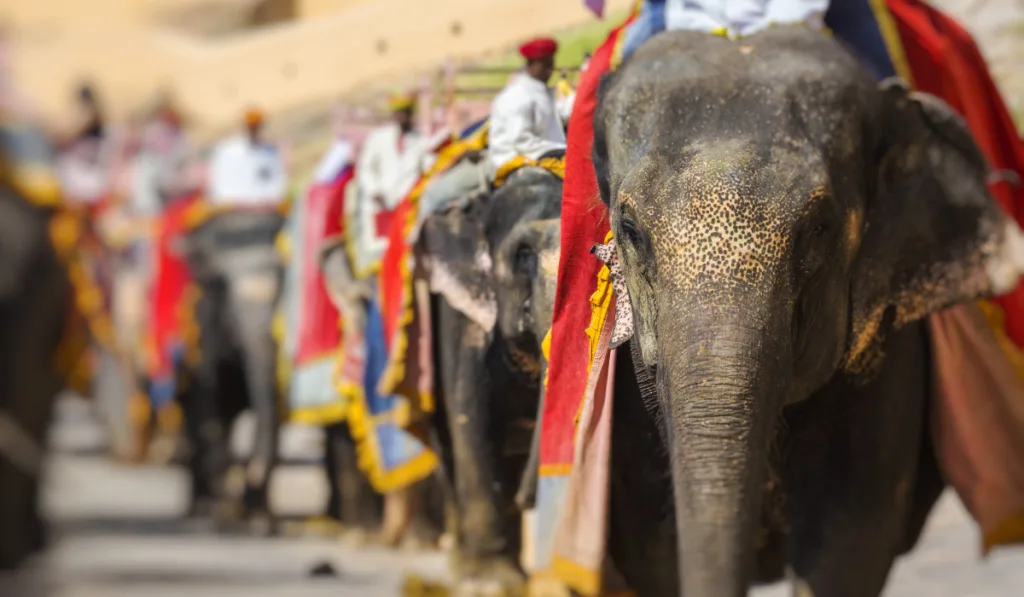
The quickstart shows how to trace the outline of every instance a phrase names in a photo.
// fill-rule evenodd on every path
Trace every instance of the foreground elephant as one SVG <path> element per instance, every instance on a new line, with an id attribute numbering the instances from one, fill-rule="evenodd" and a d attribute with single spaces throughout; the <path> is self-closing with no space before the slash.
<path id="1" fill-rule="evenodd" d="M 31 150 L 43 139 L 25 139 L 32 131 L 12 130 L 6 125 L 0 131 L 0 160 L 4 160 L 5 180 L 0 183 L 0 283 L 0 570 L 12 568 L 44 545 L 44 530 L 39 508 L 40 478 L 45 437 L 57 394 L 65 385 L 66 377 L 55 365 L 73 303 L 73 293 L 68 274 L 51 241 L 50 230 L 53 213 L 52 209 L 35 204 L 11 179 L 18 175 L 12 162 L 16 158 L 41 158 L 31 166 L 42 166 L 48 156 L 35 154 Z M 10 156 L 9 151 L 29 150 L 30 155 Z"/>
<path id="2" fill-rule="evenodd" d="M 443 455 L 455 502 L 455 576 L 471 584 L 480 581 L 495 582 L 505 589 L 517 589 L 524 580 L 517 564 L 519 537 L 512 501 L 531 450 L 543 370 L 540 343 L 550 325 L 558 245 L 558 217 L 560 213 L 562 181 L 543 169 L 528 167 L 513 174 L 505 185 L 488 195 L 468 200 L 465 206 L 426 218 L 417 251 L 430 278 L 431 291 L 435 293 L 432 309 L 437 391 L 443 403 L 438 416 Z"/>
<path id="3" fill-rule="evenodd" d="M 962 301 L 1008 290 L 1016 285 L 1021 235 L 986 193 L 986 164 L 962 122 L 943 104 L 890 81 L 879 87 L 835 41 L 806 30 L 777 27 L 738 42 L 698 33 L 665 33 L 644 44 L 603 86 L 595 121 L 594 162 L 603 201 L 608 205 L 623 277 L 614 339 L 632 338 L 617 367 L 609 548 L 616 565 L 639 595 L 744 596 L 752 580 L 778 580 L 789 566 L 799 595 L 878 596 L 895 557 L 912 547 L 942 486 L 926 423 L 931 377 L 929 337 L 921 317 Z"/>
<path id="4" fill-rule="evenodd" d="M 275 305 L 281 289 L 283 266 L 273 242 L 285 219 L 275 211 L 250 210 L 229 212 L 213 216 L 190 233 L 184 243 L 192 275 L 203 293 L 194 313 L 199 329 L 199 363 L 184 397 L 188 433 L 192 442 L 193 511 L 200 512 L 210 505 L 209 499 L 223 500 L 225 496 L 225 475 L 230 463 L 229 435 L 232 423 L 243 410 L 250 407 L 255 414 L 256 428 L 252 452 L 245 468 L 245 489 L 243 502 L 246 516 L 264 532 L 273 522 L 268 503 L 267 487 L 277 456 L 277 444 L 280 421 L 275 372 L 277 352 L 271 329 Z"/>

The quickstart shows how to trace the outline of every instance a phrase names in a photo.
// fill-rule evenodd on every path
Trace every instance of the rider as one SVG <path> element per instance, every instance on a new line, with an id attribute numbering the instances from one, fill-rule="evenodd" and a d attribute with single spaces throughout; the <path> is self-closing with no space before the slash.
<path id="1" fill-rule="evenodd" d="M 628 27 L 623 44 L 623 58 L 627 57 L 648 38 L 664 30 L 691 30 L 711 32 L 732 37 L 749 35 L 772 24 L 786 24 L 803 23 L 818 29 L 822 27 L 825 13 L 829 6 L 829 0 L 737 0 L 726 3 L 719 0 L 644 0 L 635 21 Z"/>
<path id="2" fill-rule="evenodd" d="M 373 130 L 366 139 L 356 167 L 356 179 L 358 190 L 355 219 L 356 232 L 359 236 L 360 251 L 365 253 L 365 259 L 359 259 L 357 270 L 362 270 L 378 261 L 387 245 L 387 237 L 394 210 L 432 164 L 434 157 L 430 150 L 430 141 L 414 128 L 415 104 L 416 98 L 410 94 L 396 94 L 389 99 L 388 106 L 392 115 L 392 121 Z"/>
<path id="3" fill-rule="evenodd" d="M 287 175 L 284 160 L 278 148 L 263 138 L 264 114 L 254 108 L 246 112 L 244 120 L 245 131 L 222 141 L 215 147 L 210 162 L 207 198 L 210 203 L 217 206 L 256 207 L 276 207 L 287 199 Z"/>
<path id="4" fill-rule="evenodd" d="M 496 98 L 492 106 L 490 120 L 489 147 L 492 165 L 497 169 L 520 156 L 534 160 L 544 157 L 564 155 L 566 144 L 565 130 L 557 109 L 548 83 L 554 72 L 554 60 L 558 46 L 555 40 L 548 38 L 539 38 L 523 44 L 519 50 L 526 62 L 525 75 L 514 78 Z"/>

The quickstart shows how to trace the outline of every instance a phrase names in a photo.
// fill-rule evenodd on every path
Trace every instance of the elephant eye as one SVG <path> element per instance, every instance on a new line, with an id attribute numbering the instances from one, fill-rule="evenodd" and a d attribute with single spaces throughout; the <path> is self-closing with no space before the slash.
<path id="1" fill-rule="evenodd" d="M 641 242 L 642 238 L 640 233 L 632 219 L 624 216 L 620 221 L 620 226 L 623 241 L 634 246 L 638 246 Z"/>
<path id="2" fill-rule="evenodd" d="M 524 274 L 532 278 L 536 274 L 537 264 L 537 259 L 535 254 L 531 247 L 527 245 L 520 245 L 517 249 L 515 255 L 515 267 L 516 271 Z"/>

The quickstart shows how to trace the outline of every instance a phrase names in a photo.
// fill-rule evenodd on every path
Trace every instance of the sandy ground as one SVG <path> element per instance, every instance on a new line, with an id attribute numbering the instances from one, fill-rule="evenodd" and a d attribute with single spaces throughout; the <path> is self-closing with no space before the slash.
<path id="1" fill-rule="evenodd" d="M 375 548 L 346 546 L 335 540 L 309 537 L 262 540 L 238 535 L 220 536 L 180 521 L 188 489 L 183 470 L 151 467 L 121 467 L 100 456 L 81 454 L 80 449 L 98 441 L 97 429 L 83 408 L 64 408 L 53 440 L 59 450 L 50 461 L 45 505 L 55 525 L 54 547 L 16 577 L 0 578 L 0 597 L 390 597 L 399 594 L 399 587 L 406 572 L 444 580 L 446 574 L 445 555 L 434 552 L 391 552 Z M 1000 551 L 983 561 L 977 557 L 976 532 L 954 495 L 948 493 L 932 516 L 921 546 L 897 565 L 886 592 L 886 597 L 987 597 L 1024 595 L 1024 549 Z M 272 499 L 277 510 L 293 515 L 318 511 L 326 495 L 318 468 L 300 461 L 313 455 L 318 438 L 304 429 L 286 429 L 283 451 L 292 463 L 282 468 L 273 485 Z M 310 578 L 309 569 L 326 560 L 339 572 L 336 577 Z M 754 597 L 778 597 L 790 594 L 787 584 L 753 590 Z M 237 442 L 241 450 L 246 445 L 244 427 Z"/>

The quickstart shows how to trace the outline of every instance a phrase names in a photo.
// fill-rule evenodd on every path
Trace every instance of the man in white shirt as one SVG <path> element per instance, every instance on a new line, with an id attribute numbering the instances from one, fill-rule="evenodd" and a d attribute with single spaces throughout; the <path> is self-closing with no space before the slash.
<path id="1" fill-rule="evenodd" d="M 392 122 L 374 129 L 367 137 L 356 166 L 356 178 L 358 197 L 352 217 L 358 240 L 356 271 L 361 273 L 379 261 L 385 248 L 394 210 L 433 163 L 434 156 L 430 150 L 430 140 L 413 128 L 415 99 L 412 95 L 398 95 L 391 98 L 388 104 L 393 116 Z"/>
<path id="2" fill-rule="evenodd" d="M 733 38 L 751 35 L 771 25 L 796 24 L 801 23 L 818 29 L 822 28 L 824 15 L 829 5 L 829 0 L 711 0 L 644 0 L 638 18 L 628 27 L 623 48 L 623 58 L 627 57 L 645 41 L 655 34 L 665 30 L 685 30 L 700 31 L 724 35 Z"/>
<path id="3" fill-rule="evenodd" d="M 490 117 L 489 150 L 493 167 L 498 168 L 519 156 L 534 160 L 549 155 L 564 154 L 566 143 L 564 127 L 548 83 L 554 71 L 554 58 L 557 51 L 557 41 L 547 38 L 531 40 L 520 47 L 520 53 L 526 61 L 525 73 L 509 82 L 493 103 Z"/>
<path id="4" fill-rule="evenodd" d="M 207 189 L 207 199 L 212 205 L 244 207 L 274 207 L 287 200 L 288 188 L 288 179 L 283 157 L 277 147 L 263 139 L 264 116 L 259 110 L 249 110 L 245 117 L 245 132 L 221 141 L 214 149 L 210 162 Z"/>

